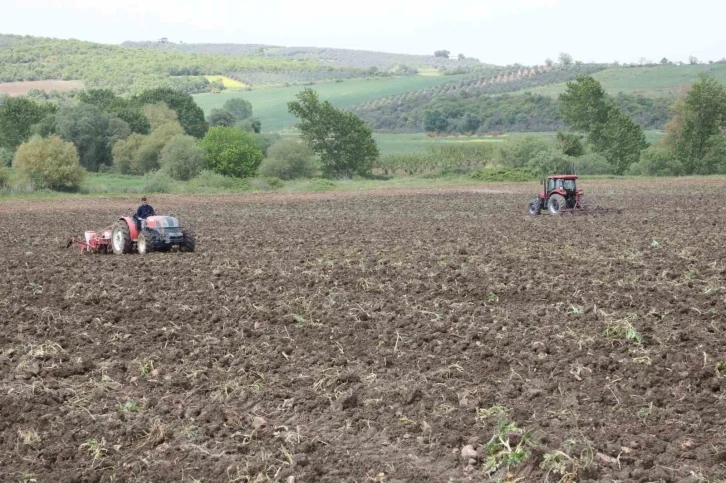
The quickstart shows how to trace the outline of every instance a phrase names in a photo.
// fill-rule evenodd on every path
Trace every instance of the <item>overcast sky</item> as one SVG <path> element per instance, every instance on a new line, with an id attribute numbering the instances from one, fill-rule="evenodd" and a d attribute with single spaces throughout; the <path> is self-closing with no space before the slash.
<path id="1" fill-rule="evenodd" d="M 120 43 L 126 40 L 150 40 L 163 37 L 188 43 L 258 43 L 291 46 L 335 47 L 430 55 L 434 50 L 443 49 L 479 58 L 483 62 L 499 64 L 541 64 L 547 57 L 556 58 L 560 51 L 570 52 L 576 60 L 604 62 L 636 62 L 642 58 L 658 61 L 664 56 L 672 60 L 687 60 L 691 54 L 702 60 L 718 60 L 726 56 L 726 0 L 490 0 L 414 1 L 380 0 L 96 0 L 0 0 L 0 32 L 62 38 L 72 38 L 107 43 Z"/>

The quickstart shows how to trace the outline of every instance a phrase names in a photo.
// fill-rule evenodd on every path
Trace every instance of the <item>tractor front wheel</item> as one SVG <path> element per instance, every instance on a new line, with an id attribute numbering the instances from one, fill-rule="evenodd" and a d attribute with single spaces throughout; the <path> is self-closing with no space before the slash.
<path id="1" fill-rule="evenodd" d="M 535 198 L 529 202 L 527 211 L 529 215 L 536 216 L 534 215 L 539 215 L 542 207 L 541 205 L 541 201 L 539 198 Z"/>
<path id="2" fill-rule="evenodd" d="M 193 231 L 183 231 L 183 239 L 180 248 L 182 252 L 194 252 L 195 248 L 195 239 Z"/>
<path id="3" fill-rule="evenodd" d="M 139 254 L 144 255 L 152 251 L 153 247 L 152 239 L 144 233 L 139 233 L 137 240 L 137 249 Z"/>
<path id="4" fill-rule="evenodd" d="M 113 225 L 112 232 L 112 247 L 114 254 L 120 255 L 121 254 L 129 254 L 132 250 L 132 242 L 128 224 L 124 221 L 118 221 Z"/>
<path id="5" fill-rule="evenodd" d="M 549 212 L 553 215 L 557 215 L 561 213 L 561 210 L 566 209 L 567 207 L 565 198 L 561 195 L 557 194 L 553 194 L 550 198 L 548 202 L 548 208 Z"/>

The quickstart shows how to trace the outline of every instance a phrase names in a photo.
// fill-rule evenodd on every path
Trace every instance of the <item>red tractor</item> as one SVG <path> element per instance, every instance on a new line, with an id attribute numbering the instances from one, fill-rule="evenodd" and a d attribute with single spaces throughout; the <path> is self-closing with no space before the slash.
<path id="1" fill-rule="evenodd" d="M 86 231 L 84 239 L 68 239 L 68 247 L 75 242 L 81 245 L 81 252 L 128 254 L 135 250 L 140 254 L 144 254 L 154 251 L 168 251 L 175 248 L 183 252 L 193 252 L 195 248 L 195 240 L 193 232 L 189 230 L 183 230 L 176 218 L 169 216 L 150 216 L 138 224 L 133 217 L 122 217 L 111 226 L 99 232 L 91 231 Z"/>
<path id="2" fill-rule="evenodd" d="M 539 193 L 538 197 L 531 200 L 528 205 L 528 214 L 533 215 L 539 215 L 543 208 L 547 210 L 553 215 L 557 215 L 562 213 L 583 211 L 587 209 L 582 189 L 578 189 L 576 185 L 577 175 L 553 175 L 543 181 L 543 191 Z"/>

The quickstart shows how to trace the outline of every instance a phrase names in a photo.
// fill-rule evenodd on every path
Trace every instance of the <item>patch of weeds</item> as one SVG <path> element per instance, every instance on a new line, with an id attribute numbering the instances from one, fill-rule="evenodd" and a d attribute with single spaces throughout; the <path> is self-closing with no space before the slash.
<path id="1" fill-rule="evenodd" d="M 653 403 L 651 402 L 649 406 L 647 408 L 643 408 L 639 409 L 637 413 L 637 417 L 645 424 L 647 423 L 647 420 L 652 413 L 653 409 Z"/>
<path id="2" fill-rule="evenodd" d="M 18 436 L 23 445 L 30 445 L 38 443 L 42 440 L 36 430 L 32 428 L 26 430 L 18 429 Z"/>
<path id="3" fill-rule="evenodd" d="M 551 474 L 560 476 L 559 483 L 573 483 L 577 481 L 577 472 L 575 459 L 561 451 L 556 451 L 548 453 L 543 456 L 543 460 L 539 467 L 546 472 L 544 481 L 549 482 L 549 478 Z"/>
<path id="4" fill-rule="evenodd" d="M 154 365 L 152 360 L 148 360 L 141 363 L 139 363 L 139 368 L 140 374 L 143 378 L 144 377 L 148 376 L 154 369 Z"/>
<path id="5" fill-rule="evenodd" d="M 190 426 L 192 425 L 188 426 L 184 426 L 180 429 L 179 434 L 183 437 L 189 439 L 194 439 L 198 437 L 198 428 L 195 426 Z"/>
<path id="6" fill-rule="evenodd" d="M 716 364 L 715 371 L 716 369 L 716 374 L 718 378 L 722 378 L 726 377 L 726 361 L 720 361 Z"/>
<path id="7" fill-rule="evenodd" d="M 97 462 L 95 461 L 102 459 L 106 456 L 107 452 L 106 442 L 103 437 L 100 442 L 95 439 L 90 439 L 80 445 L 80 449 L 85 449 L 92 457 L 92 466 Z"/>
<path id="8" fill-rule="evenodd" d="M 117 411 L 124 412 L 138 412 L 139 408 L 137 403 L 133 401 L 128 401 L 122 404 L 116 404 L 115 407 Z"/>
<path id="9" fill-rule="evenodd" d="M 487 297 L 487 302 L 491 304 L 493 304 L 498 303 L 499 299 L 499 297 L 494 293 L 489 293 Z"/>
<path id="10" fill-rule="evenodd" d="M 642 344 L 642 335 L 636 330 L 631 321 L 634 317 L 630 316 L 627 318 L 618 320 L 608 323 L 605 332 L 605 337 L 616 339 L 622 339 L 634 344 L 638 345 Z"/>
<path id="11" fill-rule="evenodd" d="M 633 362 L 639 364 L 643 364 L 648 366 L 652 365 L 652 361 L 650 357 L 646 356 L 640 356 L 642 357 L 637 357 L 633 359 Z"/>
<path id="12" fill-rule="evenodd" d="M 477 409 L 476 420 L 478 423 L 494 415 L 505 415 L 508 413 L 508 409 L 502 406 L 494 406 L 488 409 L 482 408 Z"/>
<path id="13" fill-rule="evenodd" d="M 578 305 L 570 305 L 569 310 L 568 308 L 568 313 L 575 315 L 579 315 L 583 314 L 583 307 Z"/>
<path id="14" fill-rule="evenodd" d="M 529 457 L 529 453 L 525 448 L 532 444 L 531 436 L 532 431 L 525 431 L 517 427 L 515 422 L 509 420 L 505 418 L 498 421 L 496 432 L 488 442 L 485 447 L 487 458 L 484 464 L 484 469 L 489 476 L 504 467 L 508 469 L 519 465 Z"/>
<path id="15" fill-rule="evenodd" d="M 25 472 L 20 473 L 20 480 L 18 480 L 22 483 L 35 483 L 39 480 L 36 479 L 36 474 L 29 471 L 25 471 Z"/>
<path id="16" fill-rule="evenodd" d="M 34 282 L 29 282 L 26 288 L 29 291 L 34 295 L 42 294 L 43 292 L 43 286 L 38 284 Z"/>

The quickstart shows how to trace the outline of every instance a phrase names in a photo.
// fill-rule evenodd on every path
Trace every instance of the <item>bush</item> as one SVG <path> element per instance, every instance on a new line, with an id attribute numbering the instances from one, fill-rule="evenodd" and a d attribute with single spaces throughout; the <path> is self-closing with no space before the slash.
<path id="1" fill-rule="evenodd" d="M 552 149 L 536 153 L 528 162 L 527 165 L 533 172 L 535 172 L 541 176 L 547 176 L 557 174 L 572 174 L 574 170 L 574 159 L 571 157 L 559 151 Z"/>
<path id="2" fill-rule="evenodd" d="M 219 126 L 211 128 L 200 142 L 200 146 L 204 149 L 206 166 L 214 171 L 223 175 L 242 178 L 254 176 L 264 156 L 250 134 L 235 128 Z"/>
<path id="3" fill-rule="evenodd" d="M 228 110 L 215 108 L 216 109 L 212 109 L 207 119 L 208 124 L 212 127 L 219 126 L 225 126 L 230 127 L 234 126 L 238 119 L 230 112 Z"/>
<path id="4" fill-rule="evenodd" d="M 0 189 L 4 189 L 8 187 L 9 186 L 10 176 L 10 170 L 6 167 L 4 165 L 0 165 Z"/>
<path id="5" fill-rule="evenodd" d="M 523 182 L 536 180 L 539 178 L 538 173 L 528 168 L 515 168 L 493 167 L 487 167 L 470 175 L 472 179 L 479 181 L 492 182 Z"/>
<path id="6" fill-rule="evenodd" d="M 253 111 L 252 104 L 248 101 L 241 98 L 233 98 L 226 101 L 223 107 L 226 110 L 232 113 L 237 119 L 242 120 L 252 117 Z"/>
<path id="7" fill-rule="evenodd" d="M 312 180 L 309 190 L 313 192 L 326 192 L 335 189 L 336 185 L 334 181 L 327 179 L 317 178 Z"/>
<path id="8" fill-rule="evenodd" d="M 177 135 L 170 140 L 163 148 L 160 155 L 160 164 L 165 173 L 175 180 L 187 181 L 195 177 L 204 168 L 204 151 L 198 146 L 196 138 L 188 135 Z"/>
<path id="9" fill-rule="evenodd" d="M 254 133 L 253 136 L 258 147 L 266 158 L 268 149 L 277 142 L 283 138 L 278 133 L 264 133 L 266 134 L 258 133 Z"/>
<path id="10" fill-rule="evenodd" d="M 14 156 L 14 152 L 9 149 L 0 147 L 0 167 L 9 167 L 12 165 L 12 161 Z"/>
<path id="11" fill-rule="evenodd" d="M 590 153 L 579 157 L 575 158 L 574 162 L 575 164 L 577 175 L 608 175 L 614 173 L 614 169 L 604 156 L 596 153 Z"/>
<path id="12" fill-rule="evenodd" d="M 643 151 L 639 162 L 631 165 L 629 169 L 629 174 L 635 175 L 652 176 L 678 176 L 684 174 L 685 170 L 683 164 L 676 158 L 674 153 L 656 147 L 652 147 Z"/>
<path id="13" fill-rule="evenodd" d="M 144 176 L 143 191 L 145 193 L 163 194 L 172 192 L 174 184 L 168 176 L 158 170 L 157 172 L 152 173 L 148 173 Z"/>
<path id="14" fill-rule="evenodd" d="M 126 139 L 117 141 L 114 145 L 112 150 L 113 158 L 113 164 L 116 172 L 123 174 L 139 174 L 136 158 L 140 146 L 146 137 L 145 135 L 133 133 Z"/>
<path id="15" fill-rule="evenodd" d="M 262 176 L 269 177 L 276 177 L 285 180 L 289 180 L 299 178 L 307 178 L 312 176 L 315 169 L 314 160 L 314 154 L 312 150 L 308 145 L 295 140 L 280 140 L 268 149 L 268 158 L 263 161 L 259 168 L 259 172 Z"/>
<path id="16" fill-rule="evenodd" d="M 250 189 L 250 184 L 248 179 L 242 179 L 225 176 L 210 170 L 203 170 L 194 178 L 190 180 L 189 185 L 201 189 L 224 190 L 245 191 Z"/>
<path id="17" fill-rule="evenodd" d="M 551 146 L 548 142 L 540 137 L 530 135 L 520 138 L 510 139 L 500 145 L 498 156 L 498 160 L 502 165 L 512 168 L 522 168 L 526 166 L 530 160 L 536 156 L 540 152 L 549 150 Z"/>
<path id="18" fill-rule="evenodd" d="M 73 143 L 64 141 L 59 136 L 53 136 L 46 138 L 35 136 L 19 147 L 14 158 L 13 165 L 25 179 L 41 189 L 46 188 L 61 191 L 77 191 L 86 173 L 80 164 L 78 152 Z"/>

